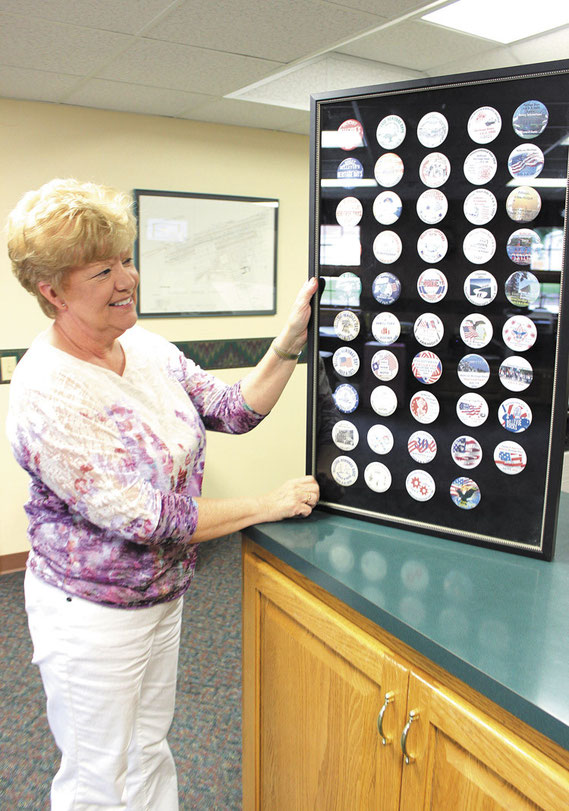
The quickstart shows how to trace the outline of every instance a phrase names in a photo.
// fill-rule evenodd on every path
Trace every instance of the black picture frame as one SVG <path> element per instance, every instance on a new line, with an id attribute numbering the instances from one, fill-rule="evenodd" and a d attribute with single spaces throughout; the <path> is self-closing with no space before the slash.
<path id="1" fill-rule="evenodd" d="M 569 128 L 569 60 L 425 79 L 312 95 L 311 106 L 310 275 L 320 276 L 320 297 L 313 309 L 308 351 L 307 471 L 317 477 L 321 488 L 320 508 L 466 543 L 549 560 L 553 557 L 567 420 L 569 331 L 565 309 L 567 253 L 566 225 Z"/>
<path id="2" fill-rule="evenodd" d="M 138 226 L 134 260 L 141 276 L 137 306 L 140 317 L 178 318 L 212 316 L 271 315 L 276 313 L 277 251 L 279 199 L 170 191 L 135 189 L 133 193 Z"/>

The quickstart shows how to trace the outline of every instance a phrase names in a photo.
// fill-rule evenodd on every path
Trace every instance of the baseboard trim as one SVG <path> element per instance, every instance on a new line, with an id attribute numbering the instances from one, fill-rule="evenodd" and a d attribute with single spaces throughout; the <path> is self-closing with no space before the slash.
<path id="1" fill-rule="evenodd" d="M 7 574 L 13 572 L 25 570 L 28 552 L 21 552 L 19 553 L 15 553 L 4 555 L 0 555 L 0 574 Z"/>

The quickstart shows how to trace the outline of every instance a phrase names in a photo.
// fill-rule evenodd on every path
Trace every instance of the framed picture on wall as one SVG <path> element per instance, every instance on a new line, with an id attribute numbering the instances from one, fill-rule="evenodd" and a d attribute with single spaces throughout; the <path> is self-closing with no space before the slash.
<path id="1" fill-rule="evenodd" d="M 140 275 L 138 312 L 143 317 L 178 317 L 271 314 L 276 313 L 276 275 L 278 211 L 278 199 L 229 196 L 135 189 L 134 194 L 138 226 L 136 260 Z"/>
<path id="2" fill-rule="evenodd" d="M 569 62 L 565 61 L 320 94 L 312 97 L 310 273 L 321 278 L 321 293 L 310 332 L 307 468 L 320 482 L 322 508 L 473 544 L 549 559 L 553 553 L 567 419 L 568 316 L 565 301 L 567 166 L 569 135 Z"/>

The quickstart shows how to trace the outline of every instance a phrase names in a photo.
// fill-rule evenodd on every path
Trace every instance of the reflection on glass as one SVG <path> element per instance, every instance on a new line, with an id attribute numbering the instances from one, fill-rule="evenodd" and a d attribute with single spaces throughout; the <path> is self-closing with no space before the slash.
<path id="1" fill-rule="evenodd" d="M 320 265 L 360 266 L 361 257 L 360 226 L 346 227 L 338 225 L 321 225 L 320 252 Z"/>
<path id="2" fill-rule="evenodd" d="M 537 246 L 536 250 L 532 252 L 531 267 L 533 270 L 554 271 L 561 271 L 562 267 L 563 249 L 563 233 L 562 229 L 556 228 L 539 228 L 535 230 L 541 238 L 541 245 Z"/>
<path id="3" fill-rule="evenodd" d="M 320 277 L 325 280 L 325 287 L 320 300 L 322 306 L 354 307 L 356 308 L 360 306 L 361 282 L 355 274 L 347 272 L 338 277 L 330 277 L 326 276 Z"/>

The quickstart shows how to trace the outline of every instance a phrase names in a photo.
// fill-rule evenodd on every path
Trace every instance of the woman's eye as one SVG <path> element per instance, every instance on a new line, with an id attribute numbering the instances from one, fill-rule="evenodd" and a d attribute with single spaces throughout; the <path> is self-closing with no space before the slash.
<path id="1" fill-rule="evenodd" d="M 133 263 L 133 259 L 130 257 L 127 258 L 123 260 L 122 261 L 123 266 L 126 265 L 130 265 Z"/>
<path id="2" fill-rule="evenodd" d="M 99 274 L 96 274 L 100 277 L 102 277 L 106 276 L 111 273 L 111 269 L 109 268 L 107 268 L 99 272 Z"/>

